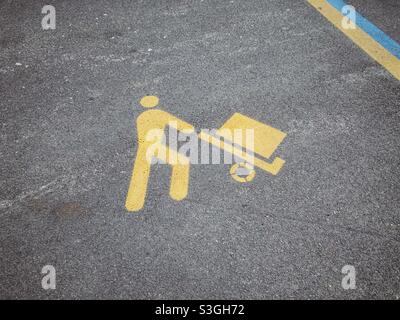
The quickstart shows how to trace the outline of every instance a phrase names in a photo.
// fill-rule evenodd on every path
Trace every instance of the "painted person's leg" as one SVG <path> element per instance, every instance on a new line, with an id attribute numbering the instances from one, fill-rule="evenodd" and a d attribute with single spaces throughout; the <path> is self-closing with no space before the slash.
<path id="1" fill-rule="evenodd" d="M 187 157 L 165 146 L 160 146 L 159 151 L 158 158 L 171 166 L 172 170 L 170 182 L 170 197 L 175 200 L 180 201 L 187 197 L 188 192 L 190 175 L 190 159 Z"/>
<path id="2" fill-rule="evenodd" d="M 128 211 L 138 211 L 143 208 L 147 191 L 150 172 L 151 163 L 147 160 L 147 154 L 148 144 L 143 143 L 139 144 L 133 170 L 132 176 L 129 187 L 125 206 Z"/>

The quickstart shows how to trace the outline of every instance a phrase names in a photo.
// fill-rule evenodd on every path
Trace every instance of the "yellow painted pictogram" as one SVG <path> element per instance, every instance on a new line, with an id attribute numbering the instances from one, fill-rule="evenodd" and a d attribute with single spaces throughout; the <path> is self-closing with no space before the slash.
<path id="1" fill-rule="evenodd" d="M 155 158 L 172 167 L 172 172 L 170 184 L 170 197 L 177 201 L 183 200 L 188 193 L 190 174 L 190 158 L 165 144 L 163 133 L 167 126 L 173 126 L 176 130 L 191 134 L 195 132 L 194 126 L 164 111 L 152 109 L 145 111 L 138 116 L 137 122 L 138 147 L 131 179 L 126 200 L 126 210 L 131 211 L 138 211 L 143 208 L 145 201 L 152 162 L 150 161 Z M 232 117 L 225 122 L 220 129 L 216 130 L 216 135 L 202 131 L 196 136 L 201 140 L 233 155 L 241 160 L 231 166 L 230 172 L 231 176 L 235 181 L 243 183 L 253 181 L 256 167 L 273 175 L 277 175 L 286 162 L 277 156 L 272 162 L 267 162 L 264 158 L 270 158 L 285 138 L 286 133 L 236 112 Z M 155 108 L 160 100 L 155 96 L 144 96 L 139 103 L 145 108 Z M 247 132 L 253 133 L 250 140 Z M 233 141 L 231 132 L 236 133 Z"/>
<path id="2" fill-rule="evenodd" d="M 139 211 L 144 205 L 150 172 L 151 165 L 147 157 L 150 146 L 154 147 L 154 143 L 158 148 L 153 156 L 159 158 L 168 164 L 172 166 L 172 174 L 170 184 L 170 196 L 175 200 L 179 201 L 185 198 L 188 192 L 189 178 L 189 172 L 190 166 L 189 159 L 163 145 L 163 141 L 160 139 L 157 141 L 147 141 L 146 136 L 152 130 L 158 129 L 163 132 L 169 123 L 177 123 L 177 130 L 185 130 L 194 131 L 194 127 L 185 122 L 162 110 L 148 110 L 139 115 L 137 119 L 138 147 L 135 163 L 126 201 L 126 207 L 128 211 Z M 174 158 L 179 160 L 170 164 L 169 160 Z"/>

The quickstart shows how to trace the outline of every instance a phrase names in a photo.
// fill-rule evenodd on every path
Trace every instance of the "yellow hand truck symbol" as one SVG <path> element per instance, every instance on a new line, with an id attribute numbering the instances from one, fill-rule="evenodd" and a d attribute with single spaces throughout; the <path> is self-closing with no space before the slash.
<path id="1" fill-rule="evenodd" d="M 254 167 L 257 167 L 276 176 L 286 162 L 277 156 L 270 164 L 262 158 L 270 158 L 286 136 L 286 133 L 236 112 L 232 117 L 225 122 L 221 128 L 216 131 L 217 135 L 212 135 L 201 131 L 197 138 L 226 151 L 243 160 L 231 167 L 230 174 L 235 181 L 242 182 L 249 182 L 255 177 Z M 162 110 L 147 110 L 139 115 L 137 119 L 138 148 L 125 205 L 128 211 L 139 211 L 144 207 L 150 173 L 151 164 L 148 160 L 147 155 L 150 145 L 154 145 L 154 140 L 150 142 L 145 139 L 150 130 L 158 129 L 162 131 L 173 122 L 176 126 L 175 130 L 195 133 L 194 127 L 188 123 Z M 187 195 L 189 186 L 190 159 L 176 151 L 164 145 L 161 138 L 155 143 L 159 146 L 153 156 L 172 166 L 172 174 L 170 184 L 170 197 L 177 201 L 183 200 Z M 240 128 L 242 133 L 247 129 L 254 129 L 254 139 L 253 150 L 243 150 L 221 138 L 230 138 L 224 133 Z M 139 103 L 145 108 L 152 108 L 157 106 L 159 101 L 156 96 L 144 96 Z M 247 176 L 243 177 L 241 172 L 246 171 Z M 172 162 L 168 159 L 179 159 Z"/>

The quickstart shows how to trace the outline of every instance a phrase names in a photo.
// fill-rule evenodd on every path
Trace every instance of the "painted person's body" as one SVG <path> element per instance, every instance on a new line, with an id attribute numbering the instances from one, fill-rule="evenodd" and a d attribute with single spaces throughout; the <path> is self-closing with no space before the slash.
<path id="1" fill-rule="evenodd" d="M 172 124 L 176 125 L 175 129 L 179 131 L 194 132 L 194 127 L 178 118 L 162 110 L 148 110 L 140 114 L 137 120 L 137 128 L 138 148 L 125 206 L 128 211 L 138 211 L 143 208 L 146 196 L 150 174 L 151 164 L 151 158 L 155 157 L 172 166 L 172 172 L 170 184 L 170 196 L 175 200 L 179 201 L 183 199 L 187 196 L 189 184 L 189 178 L 190 162 L 188 158 L 167 147 L 163 143 L 163 135 L 152 135 L 153 139 L 148 139 L 150 132 L 164 132 L 165 128 Z M 155 151 L 149 155 L 150 148 Z"/>

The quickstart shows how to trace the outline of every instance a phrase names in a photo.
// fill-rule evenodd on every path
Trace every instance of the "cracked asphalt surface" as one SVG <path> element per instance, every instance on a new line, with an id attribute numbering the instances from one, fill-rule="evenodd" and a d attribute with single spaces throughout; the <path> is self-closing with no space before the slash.
<path id="1" fill-rule="evenodd" d="M 400 299 L 400 159 L 400 83 L 303 0 L 246 0 L 50 1 L 56 8 L 56 30 L 42 31 L 41 25 L 43 1 L 0 1 L 0 125 L 0 298 L 39 299 L 111 298 L 154 299 L 292 299 Z M 177 203 L 168 196 L 170 170 L 159 165 L 152 173 L 145 208 L 138 213 L 127 214 L 124 205 L 137 145 L 135 120 L 142 110 L 138 102 L 147 93 L 160 97 L 160 107 L 199 128 L 218 128 L 236 111 L 286 132 L 287 137 L 275 154 L 287 161 L 279 175 L 273 176 L 259 170 L 251 184 L 239 184 L 230 178 L 228 165 L 192 165 L 188 198 Z M 400 2 L 393 0 L 348 1 L 396 41 L 400 41 Z M 57 289 L 45 291 L 41 288 L 42 266 L 52 264 L 57 271 Z M 341 268 L 348 264 L 356 266 L 356 290 L 343 290 Z"/>

